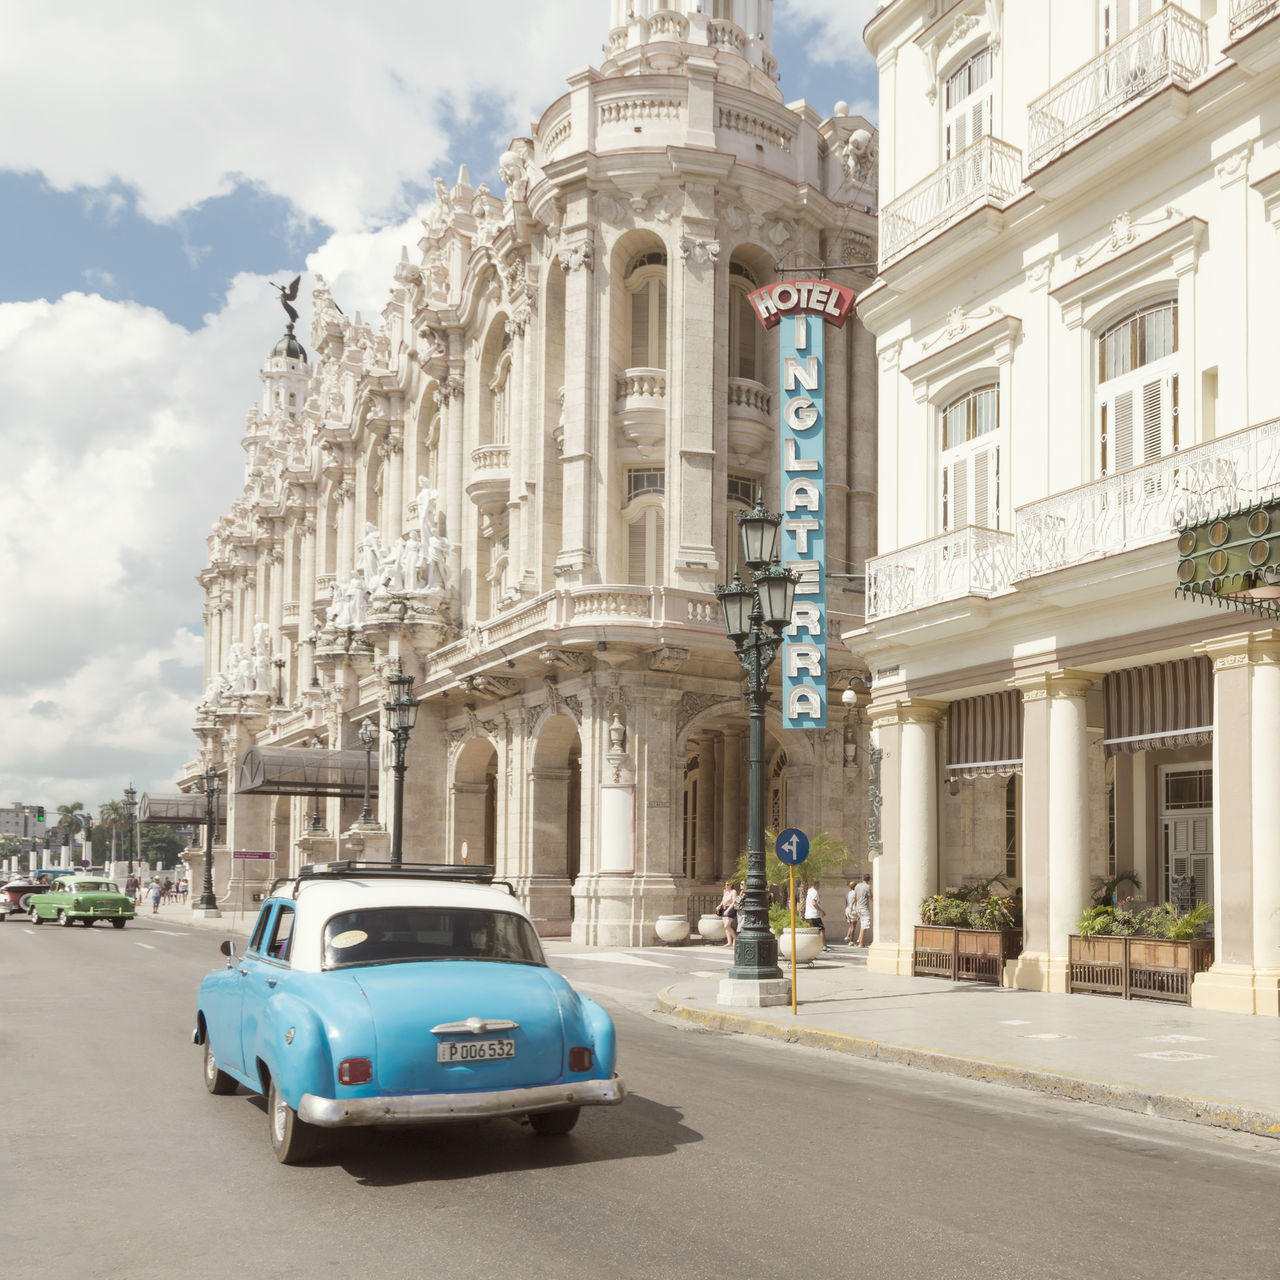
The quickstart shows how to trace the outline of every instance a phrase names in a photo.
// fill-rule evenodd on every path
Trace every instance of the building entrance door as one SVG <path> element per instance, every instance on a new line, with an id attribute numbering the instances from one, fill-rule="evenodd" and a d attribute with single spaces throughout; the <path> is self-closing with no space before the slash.
<path id="1" fill-rule="evenodd" d="M 1168 767 L 1162 771 L 1160 832 L 1161 836 L 1161 896 L 1180 910 L 1187 910 L 1202 901 L 1213 907 L 1212 788 L 1212 768 L 1192 767 Z"/>

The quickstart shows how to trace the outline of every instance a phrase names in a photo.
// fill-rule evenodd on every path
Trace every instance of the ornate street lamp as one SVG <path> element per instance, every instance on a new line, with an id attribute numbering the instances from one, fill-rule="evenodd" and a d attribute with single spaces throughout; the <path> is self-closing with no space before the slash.
<path id="1" fill-rule="evenodd" d="M 726 633 L 745 672 L 750 709 L 747 877 L 730 979 L 760 982 L 780 980 L 776 940 L 768 925 L 768 903 L 764 845 L 765 759 L 765 710 L 768 700 L 768 672 L 791 617 L 797 575 L 776 562 L 780 517 L 765 510 L 759 500 L 753 512 L 739 512 L 737 517 L 743 539 L 744 561 L 752 575 L 752 585 L 743 584 L 736 570 L 732 584 L 715 590 L 724 614 Z"/>
<path id="2" fill-rule="evenodd" d="M 321 814 L 320 795 L 318 790 L 313 797 L 313 805 L 309 828 L 309 832 L 314 833 L 325 832 L 326 828 Z M 324 750 L 324 746 L 318 734 L 314 734 L 309 744 L 310 748 L 314 750 Z"/>
<path id="3" fill-rule="evenodd" d="M 310 687 L 315 688 L 321 688 L 315 661 L 315 652 L 319 637 L 317 631 L 312 630 L 303 642 L 310 646 L 311 651 L 310 664 L 311 668 Z"/>
<path id="4" fill-rule="evenodd" d="M 204 874 L 202 892 L 197 907 L 200 911 L 220 915 L 214 893 L 212 876 L 214 833 L 217 817 L 217 796 L 221 789 L 221 778 L 211 764 L 203 775 L 204 790 L 206 797 L 206 822 Z"/>
<path id="5" fill-rule="evenodd" d="M 417 703 L 411 695 L 413 676 L 404 673 L 397 658 L 396 670 L 387 676 L 392 695 L 384 705 L 387 726 L 393 737 L 395 754 L 393 763 L 394 781 L 393 816 L 390 855 L 390 866 L 399 868 L 402 861 L 403 790 L 406 767 L 405 754 L 410 733 L 416 723 Z"/>
<path id="6" fill-rule="evenodd" d="M 133 850 L 129 846 L 129 842 L 137 828 L 137 794 L 130 781 L 124 792 L 124 802 L 129 818 L 130 824 L 133 829 L 126 837 L 127 857 L 127 876 L 133 876 Z"/>
<path id="7" fill-rule="evenodd" d="M 283 694 L 283 674 L 286 663 L 284 657 L 277 655 L 273 660 L 273 664 L 276 670 L 276 689 L 275 704 L 278 708 L 284 705 Z"/>
<path id="8" fill-rule="evenodd" d="M 372 750 L 378 736 L 378 731 L 371 719 L 365 716 L 357 735 L 365 750 L 366 764 L 364 783 L 363 806 L 358 821 L 358 825 L 372 824 L 372 816 L 370 806 L 370 783 Z"/>

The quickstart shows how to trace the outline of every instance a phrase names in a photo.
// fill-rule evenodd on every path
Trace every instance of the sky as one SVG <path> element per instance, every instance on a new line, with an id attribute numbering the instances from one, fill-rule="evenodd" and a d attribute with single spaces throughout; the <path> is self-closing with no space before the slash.
<path id="1" fill-rule="evenodd" d="M 242 489 L 241 427 L 259 392 L 258 370 L 283 328 L 274 282 L 301 275 L 299 335 L 307 342 L 312 277 L 323 273 L 344 312 L 380 313 L 402 245 L 416 245 L 436 174 L 453 181 L 461 163 L 500 194 L 496 157 L 563 93 L 568 72 L 600 62 L 609 24 L 609 0 L 471 0 L 379 0 L 378 4 L 221 0 L 215 5 L 177 6 L 156 0 L 64 0 L 60 5 L 7 5 L 0 59 L 0 355 L 0 600 L 0 803 L 101 805 L 132 783 L 141 791 L 169 791 L 198 746 L 190 728 L 202 683 L 204 536 Z M 825 117 L 840 100 L 875 122 L 875 67 L 860 38 L 877 0 L 775 0 L 775 49 L 785 101 L 805 98 Z"/>

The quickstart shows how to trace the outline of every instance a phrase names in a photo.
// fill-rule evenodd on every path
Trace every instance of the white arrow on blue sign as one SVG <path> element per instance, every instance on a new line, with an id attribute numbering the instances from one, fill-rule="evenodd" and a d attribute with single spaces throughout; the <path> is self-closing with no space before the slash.
<path id="1" fill-rule="evenodd" d="M 808 836 L 801 830 L 789 827 L 778 835 L 775 845 L 776 854 L 779 860 L 789 866 L 799 865 L 808 857 L 810 843 Z"/>

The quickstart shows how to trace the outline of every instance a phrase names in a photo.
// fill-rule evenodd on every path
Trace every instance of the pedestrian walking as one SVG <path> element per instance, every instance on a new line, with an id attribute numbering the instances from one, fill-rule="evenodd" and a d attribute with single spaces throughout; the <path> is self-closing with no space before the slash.
<path id="1" fill-rule="evenodd" d="M 158 878 L 154 877 L 148 891 L 148 895 L 152 905 L 152 912 L 153 916 L 158 914 L 158 910 L 163 894 L 163 888 Z"/>
<path id="2" fill-rule="evenodd" d="M 189 882 L 184 876 L 178 883 L 179 902 L 184 905 L 186 900 L 189 889 Z"/>
<path id="3" fill-rule="evenodd" d="M 850 946 L 855 945 L 855 927 L 857 923 L 857 916 L 855 903 L 856 889 L 859 882 L 856 878 L 849 881 L 845 904 L 844 915 L 847 927 L 845 941 Z"/>
<path id="4" fill-rule="evenodd" d="M 162 883 L 162 899 L 165 904 L 169 904 L 172 900 L 173 882 L 170 877 L 166 876 Z"/>
<path id="5" fill-rule="evenodd" d="M 807 926 L 819 929 L 822 934 L 822 951 L 828 951 L 832 949 L 827 942 L 823 920 L 825 916 L 825 912 L 821 905 L 819 891 L 817 883 L 811 883 L 806 892 L 803 916 Z"/>
<path id="6" fill-rule="evenodd" d="M 872 925 L 872 894 L 870 874 L 864 874 L 862 882 L 857 884 L 853 892 L 853 904 L 859 927 L 856 945 L 860 947 L 866 945 L 866 939 L 870 936 Z"/>

